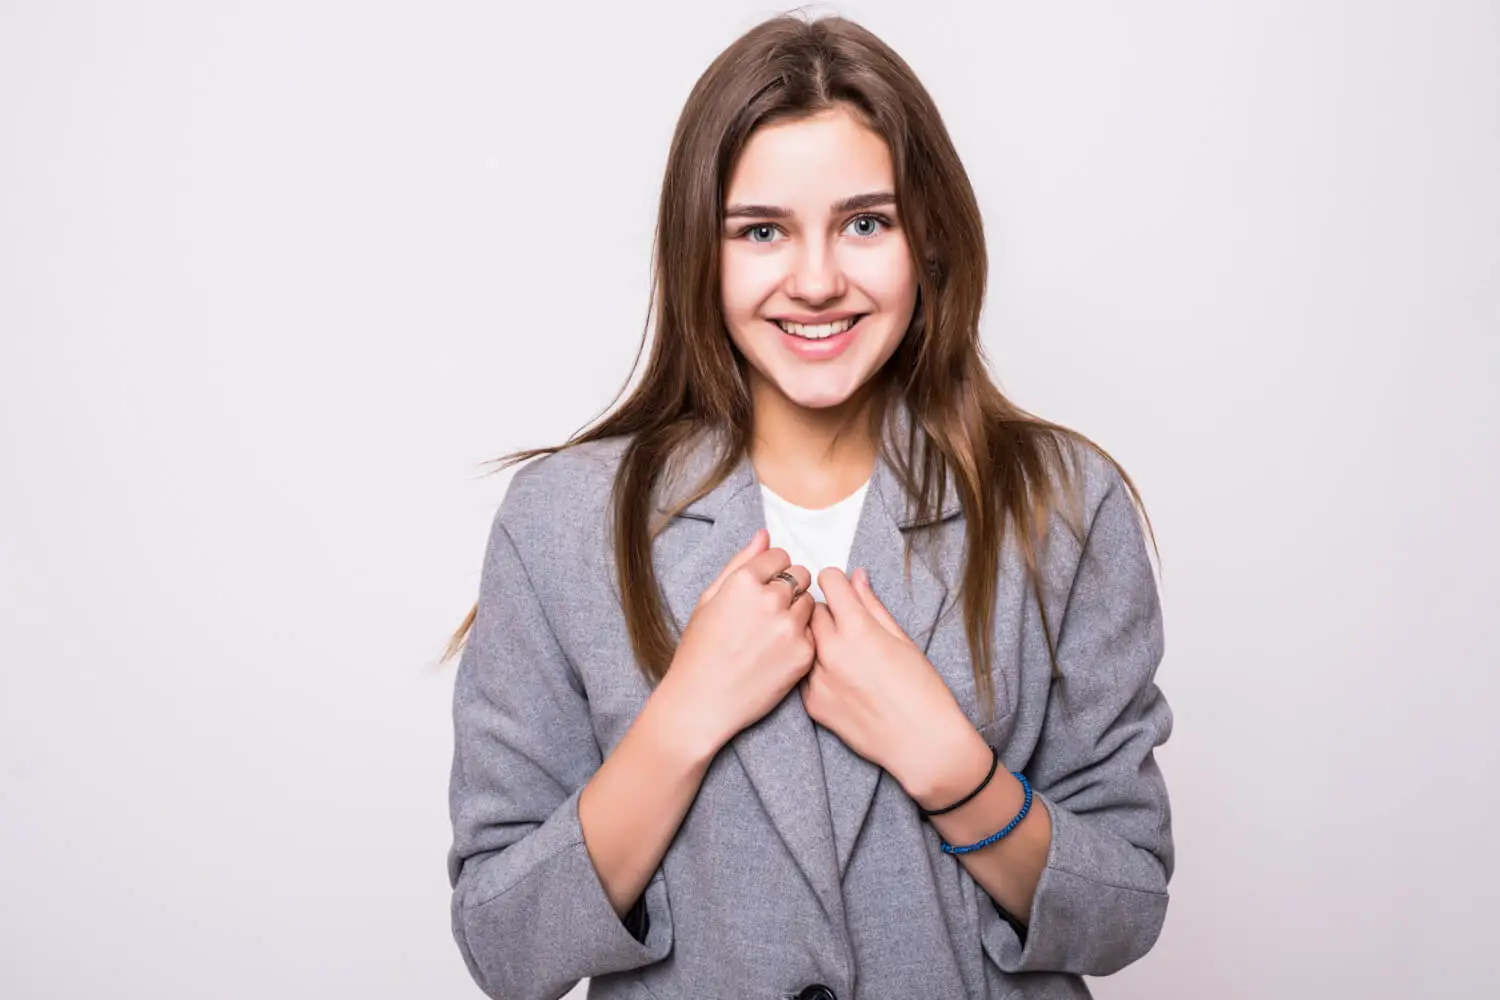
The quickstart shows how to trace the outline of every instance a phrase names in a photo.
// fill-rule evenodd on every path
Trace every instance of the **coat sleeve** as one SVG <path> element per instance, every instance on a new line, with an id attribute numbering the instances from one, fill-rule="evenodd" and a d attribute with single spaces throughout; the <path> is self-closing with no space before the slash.
<path id="1" fill-rule="evenodd" d="M 1109 467 L 1104 494 L 1089 526 L 1060 626 L 1057 645 L 1058 673 L 1051 683 L 1039 743 L 1025 772 L 1052 819 L 1052 840 L 1024 933 L 993 906 L 982 917 L 982 944 L 989 957 L 1006 973 L 1049 971 L 1099 976 L 1115 972 L 1144 955 L 1154 944 L 1164 923 L 1174 856 L 1168 793 L 1153 751 L 1169 737 L 1174 717 L 1154 679 L 1164 649 L 1158 594 L 1137 512 L 1121 478 Z"/>
<path id="2" fill-rule="evenodd" d="M 542 1000 L 564 996 L 580 979 L 640 967 L 663 959 L 672 947 L 673 931 L 666 887 L 659 867 L 626 922 L 611 907 L 586 848 L 578 819 L 578 795 L 602 761 L 582 684 L 555 638 L 506 519 L 523 484 L 515 480 L 491 527 L 482 572 L 476 617 L 457 669 L 453 703 L 454 743 L 450 790 L 453 837 L 447 860 L 453 934 L 471 975 L 486 995 L 507 1000 Z"/>

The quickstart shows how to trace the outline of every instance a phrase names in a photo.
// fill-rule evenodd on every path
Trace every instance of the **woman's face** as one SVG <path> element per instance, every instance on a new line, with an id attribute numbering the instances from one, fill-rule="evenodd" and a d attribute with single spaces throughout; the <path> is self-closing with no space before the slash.
<path id="1" fill-rule="evenodd" d="M 721 262 L 721 302 L 730 338 L 749 361 L 754 396 L 771 389 L 802 408 L 834 407 L 851 397 L 893 354 L 911 321 L 918 286 L 905 235 L 896 213 L 893 166 L 886 142 L 841 109 L 805 119 L 763 126 L 753 133 L 735 166 L 727 188 Z"/>

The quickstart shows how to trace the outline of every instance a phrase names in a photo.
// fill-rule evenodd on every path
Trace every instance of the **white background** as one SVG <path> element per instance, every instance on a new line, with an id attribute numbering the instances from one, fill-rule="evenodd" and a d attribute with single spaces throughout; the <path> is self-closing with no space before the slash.
<path id="1" fill-rule="evenodd" d="M 0 995 L 18 998 L 477 997 L 450 934 L 445 866 L 452 668 L 435 661 L 475 596 L 485 535 L 509 475 L 481 477 L 481 462 L 517 447 L 558 442 L 600 412 L 626 377 L 642 330 L 655 199 L 672 126 L 693 81 L 724 44 L 776 8 L 752 3 L 32 3 L 0 5 L 0 418 Z M 1159 676 L 1178 723 L 1160 758 L 1172 788 L 1179 862 L 1168 923 L 1154 952 L 1094 989 L 1101 998 L 1417 997 L 1497 995 L 1500 651 L 1500 9 L 1481 2 L 891 2 L 838 4 L 901 51 L 935 95 L 980 197 L 993 255 L 985 346 L 1003 386 L 1021 404 L 1087 432 L 1120 458 L 1142 487 L 1163 552 L 1168 651 Z"/>

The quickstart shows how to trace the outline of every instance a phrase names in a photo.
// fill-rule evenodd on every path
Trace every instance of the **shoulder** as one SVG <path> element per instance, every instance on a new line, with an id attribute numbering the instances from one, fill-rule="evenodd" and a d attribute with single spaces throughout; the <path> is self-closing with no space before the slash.
<path id="1" fill-rule="evenodd" d="M 1097 445 L 1082 436 L 1068 436 L 1062 443 L 1061 451 L 1064 474 L 1058 484 L 1057 496 L 1062 505 L 1070 503 L 1083 513 L 1082 526 L 1086 536 L 1101 517 L 1123 500 L 1127 507 L 1132 503 L 1129 488 L 1119 466 Z"/>
<path id="2" fill-rule="evenodd" d="M 611 487 L 628 439 L 622 436 L 568 446 L 556 452 L 532 459 L 516 471 L 508 487 L 501 509 L 513 517 L 523 518 L 589 503 L 598 494 L 607 493 Z"/>
<path id="3" fill-rule="evenodd" d="M 1059 461 L 1053 468 L 1054 501 L 1045 535 L 1049 579 L 1066 590 L 1093 565 L 1129 577 L 1152 577 L 1139 499 L 1122 469 L 1104 450 L 1083 436 L 1069 433 L 1060 440 Z"/>
<path id="4" fill-rule="evenodd" d="M 628 438 L 619 436 L 564 447 L 556 452 L 529 460 L 514 473 L 495 517 L 496 525 L 502 525 L 520 546 L 555 545 L 558 539 L 587 537 L 606 523 L 613 484 Z"/>

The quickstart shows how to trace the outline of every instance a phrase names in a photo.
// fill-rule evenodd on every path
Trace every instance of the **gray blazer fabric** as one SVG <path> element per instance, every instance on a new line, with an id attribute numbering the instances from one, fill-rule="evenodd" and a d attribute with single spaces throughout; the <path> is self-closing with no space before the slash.
<path id="1" fill-rule="evenodd" d="M 866 567 L 875 593 L 928 657 L 1007 768 L 1024 771 L 1053 819 L 1053 841 L 1024 932 L 1005 916 L 941 841 L 897 782 L 808 718 L 797 690 L 721 750 L 642 899 L 649 930 L 639 941 L 609 905 L 582 840 L 576 803 L 582 787 L 627 730 L 651 692 L 632 655 L 619 605 L 608 533 L 608 495 L 624 442 L 614 438 L 536 460 L 516 472 L 492 525 L 482 572 L 476 620 L 455 681 L 449 874 L 454 938 L 475 981 L 491 998 L 558 998 L 587 976 L 592 998 L 791 997 L 811 983 L 825 984 L 839 1000 L 909 1000 L 913 997 L 1055 998 L 1088 996 L 1082 975 L 1108 975 L 1143 955 L 1157 939 L 1165 916 L 1174 857 L 1168 794 L 1152 752 L 1170 736 L 1173 715 L 1153 679 L 1164 648 L 1158 597 L 1137 515 L 1116 472 L 1097 454 L 1081 455 L 1087 531 L 1082 545 L 1060 521 L 1053 522 L 1043 563 L 1044 593 L 1062 675 L 1054 680 L 1040 616 L 1012 541 L 1002 554 L 993 637 L 997 718 L 983 720 L 956 594 L 963 558 L 964 520 L 954 489 L 935 522 L 919 526 L 890 466 L 879 460 L 859 518 L 848 568 Z M 675 518 L 657 540 L 654 560 L 669 611 L 681 627 L 704 589 L 765 520 L 753 468 L 747 458 L 727 481 Z M 711 444 L 704 438 L 660 497 L 659 508 L 708 469 Z M 903 576 L 903 535 L 914 532 L 923 541 Z"/>

